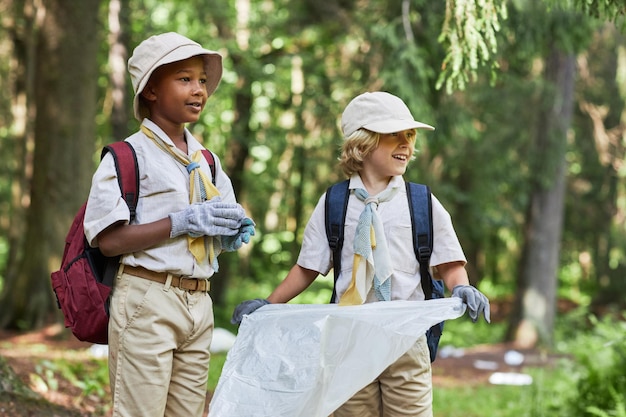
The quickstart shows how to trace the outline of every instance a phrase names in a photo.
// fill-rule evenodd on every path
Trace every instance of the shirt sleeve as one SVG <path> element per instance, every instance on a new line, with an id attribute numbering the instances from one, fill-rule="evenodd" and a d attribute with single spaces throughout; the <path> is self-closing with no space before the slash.
<path id="1" fill-rule="evenodd" d="M 130 220 L 130 212 L 126 203 L 122 197 L 118 181 L 113 158 L 111 154 L 107 153 L 101 162 L 92 179 L 92 183 L 85 214 L 84 225 L 85 235 L 89 243 L 93 247 L 98 247 L 97 235 L 108 227 L 120 221 L 128 223 Z"/>
<path id="2" fill-rule="evenodd" d="M 467 261 L 456 233 L 454 229 L 450 214 L 445 209 L 438 199 L 433 194 L 432 199 L 433 221 L 433 250 L 430 263 L 431 267 L 435 267 L 441 264 L 453 262 L 461 262 L 465 265 Z"/>
<path id="3" fill-rule="evenodd" d="M 319 200 L 305 228 L 303 239 L 299 256 L 297 262 L 298 266 L 316 271 L 322 275 L 326 276 L 332 267 L 332 256 L 326 235 L 325 222 L 325 203 L 326 193 Z"/>

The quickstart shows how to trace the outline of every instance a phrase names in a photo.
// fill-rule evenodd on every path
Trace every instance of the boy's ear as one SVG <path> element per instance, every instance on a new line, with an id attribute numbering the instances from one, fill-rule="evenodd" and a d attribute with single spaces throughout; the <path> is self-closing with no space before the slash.
<path id="1" fill-rule="evenodd" d="M 145 100 L 149 101 L 153 101 L 157 98 L 152 85 L 149 82 L 145 87 L 140 94 Z"/>

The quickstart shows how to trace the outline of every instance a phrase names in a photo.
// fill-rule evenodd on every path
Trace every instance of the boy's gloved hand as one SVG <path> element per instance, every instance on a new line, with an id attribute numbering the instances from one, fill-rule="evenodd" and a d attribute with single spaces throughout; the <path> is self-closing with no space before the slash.
<path id="1" fill-rule="evenodd" d="M 240 233 L 243 243 L 249 243 L 251 236 L 255 236 L 255 222 L 251 219 L 247 217 L 242 220 L 242 221 L 240 229 Z"/>
<path id="2" fill-rule="evenodd" d="M 255 236 L 255 224 L 253 220 L 247 217 L 242 220 L 239 231 L 236 235 L 232 236 L 222 236 L 221 241 L 223 250 L 229 252 L 235 251 L 239 249 L 244 243 L 249 243 L 251 236 Z"/>
<path id="3" fill-rule="evenodd" d="M 458 285 L 453 288 L 451 296 L 461 298 L 468 308 L 468 313 L 473 322 L 478 321 L 478 316 L 482 313 L 486 321 L 490 324 L 490 306 L 488 298 L 472 285 Z"/>
<path id="4" fill-rule="evenodd" d="M 245 211 L 238 203 L 224 203 L 217 197 L 210 200 L 200 203 L 191 204 L 185 209 L 181 211 L 169 214 L 172 224 L 170 233 L 170 237 L 176 237 L 184 234 L 188 234 L 193 237 L 205 236 L 232 236 L 238 233 L 242 221 L 245 216 Z"/>
<path id="5" fill-rule="evenodd" d="M 232 324 L 240 324 L 242 320 L 244 315 L 251 314 L 259 308 L 265 305 L 270 304 L 267 299 L 256 298 L 258 299 L 248 300 L 243 302 L 238 305 L 235 309 L 232 316 L 231 321 Z"/>

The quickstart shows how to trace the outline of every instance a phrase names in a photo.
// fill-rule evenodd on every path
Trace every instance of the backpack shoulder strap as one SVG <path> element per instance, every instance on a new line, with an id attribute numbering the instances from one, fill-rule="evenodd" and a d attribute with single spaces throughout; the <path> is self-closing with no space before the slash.
<path id="1" fill-rule="evenodd" d="M 439 297 L 441 283 L 434 282 L 429 270 L 430 262 L 433 246 L 432 204 L 430 188 L 426 185 L 406 182 L 407 195 L 413 230 L 413 244 L 416 257 L 419 262 L 420 268 L 421 283 L 426 299 L 438 298 L 443 297 L 443 292 Z"/>
<path id="2" fill-rule="evenodd" d="M 439 281 L 432 279 L 429 268 L 433 244 L 432 207 L 431 191 L 427 185 L 406 182 L 407 195 L 413 231 L 413 244 L 416 257 L 420 265 L 420 274 L 422 287 L 425 293 L 426 299 L 443 298 L 443 284 Z M 329 245 L 333 253 L 333 267 L 335 284 L 341 269 L 341 252 L 343 245 L 345 219 L 349 195 L 349 180 L 330 186 L 327 190 L 325 204 L 325 218 L 326 232 Z M 336 297 L 335 286 L 333 286 L 333 293 L 331 301 Z"/>
<path id="3" fill-rule="evenodd" d="M 209 165 L 212 176 L 212 181 L 213 185 L 216 185 L 216 174 L 215 161 L 214 156 L 212 152 L 206 149 L 203 149 L 202 152 Z"/>
<path id="4" fill-rule="evenodd" d="M 119 141 L 110 144 L 104 147 L 101 154 L 101 160 L 109 151 L 113 156 L 117 173 L 118 181 L 122 195 L 129 208 L 131 220 L 135 217 L 138 199 L 139 181 L 139 172 L 135 150 L 129 142 L 123 141 Z"/>
<path id="5" fill-rule="evenodd" d="M 327 189 L 325 203 L 325 218 L 326 232 L 329 245 L 333 254 L 333 264 L 334 280 L 335 284 L 341 270 L 341 253 L 343 245 L 344 229 L 346 215 L 349 195 L 349 180 L 344 181 L 333 185 Z M 335 298 L 336 292 L 334 284 L 331 302 Z"/>
<path id="6" fill-rule="evenodd" d="M 139 173 L 137 159 L 135 151 L 131 144 L 126 141 L 114 142 L 104 147 L 101 154 L 101 160 L 107 153 L 111 153 L 114 159 L 118 180 L 123 197 L 129 208 L 131 220 L 135 218 L 138 199 L 139 181 Z M 202 149 L 202 153 L 209 165 L 212 176 L 212 182 L 215 186 L 216 176 L 215 159 L 213 153 L 206 149 Z"/>

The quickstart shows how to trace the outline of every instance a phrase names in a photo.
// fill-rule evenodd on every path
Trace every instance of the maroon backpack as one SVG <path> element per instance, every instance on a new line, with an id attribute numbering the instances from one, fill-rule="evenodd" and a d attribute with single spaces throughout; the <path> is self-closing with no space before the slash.
<path id="1" fill-rule="evenodd" d="M 58 305 L 64 316 L 64 323 L 79 340 L 99 344 L 108 344 L 108 301 L 119 266 L 120 256 L 105 257 L 98 248 L 91 248 L 85 237 L 83 223 L 86 206 L 86 202 L 76 214 L 65 240 L 65 247 L 60 269 L 51 274 L 52 287 L 55 293 Z M 134 149 L 127 141 L 111 143 L 102 150 L 101 159 L 109 151 L 114 158 L 121 194 L 129 208 L 131 221 L 134 219 L 138 200 L 139 180 L 138 165 Z M 204 157 L 208 160 L 214 182 L 215 184 L 215 163 L 211 152 L 203 150 Z"/>

